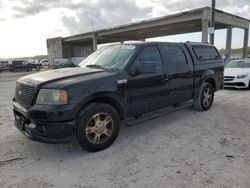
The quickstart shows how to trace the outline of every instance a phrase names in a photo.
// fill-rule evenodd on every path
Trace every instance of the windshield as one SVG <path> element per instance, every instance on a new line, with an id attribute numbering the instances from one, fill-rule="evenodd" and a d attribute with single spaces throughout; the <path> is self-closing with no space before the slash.
<path id="1" fill-rule="evenodd" d="M 235 60 L 230 62 L 224 67 L 227 68 L 250 68 L 250 60 Z"/>
<path id="2" fill-rule="evenodd" d="M 93 53 L 85 59 L 79 64 L 79 66 L 84 67 L 89 67 L 114 70 L 122 70 L 125 66 L 135 51 L 135 45 L 128 45 L 125 44 L 121 45 L 107 46 L 100 49 Z"/>

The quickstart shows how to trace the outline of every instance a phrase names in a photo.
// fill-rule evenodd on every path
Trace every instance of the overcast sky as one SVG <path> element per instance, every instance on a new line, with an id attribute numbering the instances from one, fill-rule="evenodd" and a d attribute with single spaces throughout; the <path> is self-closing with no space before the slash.
<path id="1" fill-rule="evenodd" d="M 188 10 L 205 6 L 210 6 L 211 0 L 0 0 L 0 57 L 16 57 L 29 56 L 47 53 L 46 48 L 46 39 L 59 36 L 66 36 L 103 28 L 114 26 L 157 17 L 167 15 L 185 10 Z M 250 19 L 250 0 L 217 0 L 216 8 Z M 200 41 L 201 37 L 201 33 L 188 34 L 159 38 L 153 40 L 176 41 Z M 242 47 L 243 41 L 243 31 L 239 29 L 234 29 L 233 34 L 233 47 Z M 216 32 L 215 41 L 215 45 L 219 48 L 223 48 L 225 44 L 225 30 Z"/>

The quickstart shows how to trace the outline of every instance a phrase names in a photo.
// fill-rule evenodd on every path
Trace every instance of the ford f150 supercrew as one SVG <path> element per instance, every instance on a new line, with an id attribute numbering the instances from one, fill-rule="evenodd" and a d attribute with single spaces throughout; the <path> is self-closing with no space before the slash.
<path id="1" fill-rule="evenodd" d="M 199 43 L 177 43 L 146 42 L 142 43 L 120 44 L 103 47 L 96 51 L 89 56 L 77 67 L 54 70 L 28 75 L 18 79 L 16 86 L 16 90 L 13 102 L 15 125 L 22 133 L 32 140 L 50 143 L 58 143 L 70 141 L 75 135 L 81 147 L 89 151 L 98 151 L 106 148 L 112 144 L 118 135 L 121 123 L 130 118 L 169 106 L 180 104 L 192 100 L 194 108 L 203 111 L 210 109 L 214 99 L 214 93 L 223 87 L 223 76 L 224 72 L 223 61 L 216 48 L 212 45 Z"/>

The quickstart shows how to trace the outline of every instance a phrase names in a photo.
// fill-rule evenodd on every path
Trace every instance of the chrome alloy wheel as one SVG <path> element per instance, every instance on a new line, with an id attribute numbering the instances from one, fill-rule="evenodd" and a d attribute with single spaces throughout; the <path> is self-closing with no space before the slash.
<path id="1" fill-rule="evenodd" d="M 112 118 L 109 114 L 105 113 L 98 113 L 91 117 L 87 124 L 86 129 L 85 128 L 87 139 L 92 143 L 97 144 L 101 144 L 105 142 L 109 139 L 112 134 L 114 126 L 114 123 Z"/>
<path id="2" fill-rule="evenodd" d="M 203 98 L 202 102 L 204 107 L 209 107 L 211 104 L 213 99 L 213 95 L 212 88 L 207 87 L 203 92 Z"/>

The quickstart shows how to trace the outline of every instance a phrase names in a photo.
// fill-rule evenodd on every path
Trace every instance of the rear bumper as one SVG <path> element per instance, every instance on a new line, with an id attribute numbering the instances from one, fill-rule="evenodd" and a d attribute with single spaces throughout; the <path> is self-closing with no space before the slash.
<path id="1" fill-rule="evenodd" d="M 13 108 L 15 120 L 14 124 L 18 129 L 21 132 L 27 137 L 32 140 L 40 142 L 51 143 L 62 143 L 69 142 L 72 138 L 74 132 L 75 126 L 76 121 L 74 120 L 54 122 L 52 121 L 46 121 L 46 119 L 40 120 L 41 119 L 36 119 L 32 117 L 32 109 L 28 110 L 22 107 L 22 106 L 15 102 L 13 102 Z"/>

